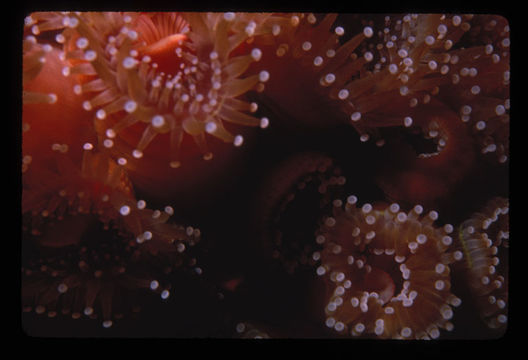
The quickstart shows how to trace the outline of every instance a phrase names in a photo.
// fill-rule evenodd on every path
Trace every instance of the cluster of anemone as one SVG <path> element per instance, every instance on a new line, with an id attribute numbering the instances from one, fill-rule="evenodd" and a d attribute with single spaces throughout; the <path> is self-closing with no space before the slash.
<path id="1" fill-rule="evenodd" d="M 192 269 L 196 274 L 202 271 L 188 251 L 200 238 L 200 229 L 178 225 L 169 220 L 175 211 L 170 205 L 161 210 L 148 209 L 145 200 L 135 198 L 134 187 L 128 176 L 126 159 L 121 156 L 115 157 L 110 150 L 112 141 L 98 137 L 90 107 L 115 90 L 116 82 L 104 83 L 124 68 L 104 68 L 116 59 L 104 59 L 100 43 L 96 42 L 102 34 L 109 36 L 115 29 L 121 29 L 131 19 L 127 15 L 104 13 L 36 13 L 26 17 L 26 29 L 29 34 L 24 38 L 23 59 L 24 106 L 22 124 L 23 136 L 22 157 L 23 264 L 22 297 L 25 311 L 45 312 L 52 318 L 60 311 L 78 319 L 82 313 L 90 317 L 102 316 L 104 327 L 112 326 L 113 320 L 123 315 L 122 302 L 133 302 L 139 289 L 150 289 L 159 292 L 164 300 L 169 297 L 171 285 L 168 275 L 176 268 Z M 92 41 L 92 48 L 88 49 L 89 40 L 82 36 L 84 30 Z M 101 32 L 94 32 L 93 21 L 99 24 Z M 94 118 L 101 119 L 101 112 L 97 111 Z M 90 97 L 95 92 L 101 96 Z M 96 60 L 100 53 L 100 63 Z"/>
<path id="2" fill-rule="evenodd" d="M 25 18 L 23 46 L 22 181 L 23 248 L 22 281 L 23 310 L 55 317 L 60 312 L 74 317 L 102 318 L 104 327 L 109 327 L 126 312 L 138 310 L 140 294 L 153 290 L 166 300 L 174 284 L 171 279 L 174 270 L 203 271 L 189 251 L 202 236 L 200 229 L 183 225 L 173 216 L 183 214 L 199 195 L 203 196 L 241 171 L 236 158 L 254 138 L 253 128 L 267 129 L 272 118 L 275 132 L 350 128 L 362 143 L 372 139 L 379 148 L 389 143 L 397 160 L 374 178 L 387 203 L 359 204 L 355 195 L 340 201 L 346 181 L 342 169 L 353 167 L 355 153 L 344 162 L 321 152 L 301 152 L 275 167 L 259 188 L 252 215 L 254 244 L 293 275 L 300 267 L 312 269 L 323 286 L 322 328 L 340 336 L 412 339 L 433 339 L 454 328 L 455 313 L 462 300 L 452 292 L 451 283 L 460 271 L 484 322 L 492 329 L 504 330 L 507 324 L 509 200 L 497 197 L 467 221 L 437 226 L 438 213 L 413 204 L 433 205 L 450 196 L 480 162 L 503 169 L 509 163 L 510 59 L 510 28 L 502 16 L 438 14 L 375 15 L 373 21 L 350 21 L 351 32 L 338 14 L 71 12 L 34 12 Z M 424 138 L 434 150 L 423 152 L 399 137 L 391 137 L 393 129 Z M 270 337 L 268 333 L 246 322 L 235 327 L 239 337 Z M 171 204 L 157 211 L 146 206 L 151 197 L 154 202 L 167 199 Z"/>

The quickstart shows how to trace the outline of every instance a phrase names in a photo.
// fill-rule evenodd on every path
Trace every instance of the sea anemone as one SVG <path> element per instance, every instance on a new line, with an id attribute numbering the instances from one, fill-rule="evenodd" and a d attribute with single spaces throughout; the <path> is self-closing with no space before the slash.
<path id="1" fill-rule="evenodd" d="M 140 298 L 147 290 L 158 293 L 162 299 L 168 299 L 172 285 L 169 274 L 178 269 L 186 269 L 201 273 L 201 269 L 196 266 L 196 259 L 187 255 L 187 249 L 193 246 L 198 239 L 184 227 L 173 225 L 164 232 L 165 236 L 171 236 L 171 242 L 160 244 L 159 238 L 153 246 L 146 238 L 144 245 L 131 233 L 121 228 L 110 228 L 92 215 L 68 215 L 60 224 L 44 226 L 43 233 L 45 237 L 72 237 L 69 242 L 58 248 L 51 244 L 33 239 L 25 239 L 22 269 L 22 303 L 24 312 L 46 313 L 49 318 L 57 316 L 59 312 L 65 315 L 70 314 L 73 319 L 79 319 L 84 315 L 90 318 L 101 318 L 104 328 L 112 326 L 114 320 L 123 317 L 125 313 L 138 311 L 141 305 Z"/>
<path id="2" fill-rule="evenodd" d="M 55 166 L 48 168 L 39 163 L 31 165 L 24 175 L 22 204 L 23 218 L 23 262 L 22 299 L 25 311 L 46 312 L 53 318 L 60 307 L 64 313 L 72 312 L 72 318 L 79 318 L 82 311 L 87 315 L 102 314 L 104 327 L 112 325 L 112 307 L 120 315 L 124 311 L 122 301 L 127 303 L 125 307 L 129 310 L 136 306 L 127 302 L 133 299 L 138 289 L 149 288 L 160 292 L 163 299 L 169 297 L 170 279 L 165 279 L 176 267 L 194 268 L 197 261 L 182 253 L 199 239 L 200 231 L 191 227 L 184 227 L 167 222 L 174 211 L 169 205 L 163 211 L 147 209 L 145 200 L 137 201 L 122 165 L 101 152 L 96 151 L 92 144 L 86 142 L 81 165 L 74 164 L 67 152 L 58 152 L 55 157 Z M 94 307 L 96 301 L 100 303 L 95 312 Z M 195 267 L 196 272 L 201 272 L 201 268 Z"/>
<path id="3" fill-rule="evenodd" d="M 152 190 L 152 183 L 167 188 L 165 194 L 182 182 L 185 191 L 194 181 L 220 174 L 223 167 L 218 166 L 211 168 L 200 160 L 212 160 L 214 151 L 223 151 L 218 141 L 208 141 L 209 136 L 239 147 L 244 143 L 242 134 L 234 135 L 228 129 L 232 125 L 268 127 L 269 119 L 255 117 L 258 105 L 240 98 L 244 93 L 263 86 L 270 74 L 265 71 L 243 76 L 251 63 L 260 60 L 262 53 L 259 48 L 251 48 L 241 55 L 231 56 L 232 52 L 251 36 L 252 17 L 232 14 L 164 13 L 150 14 L 109 12 L 101 13 L 35 13 L 28 16 L 26 23 L 35 34 L 46 30 L 62 30 L 55 38 L 63 48 L 63 57 L 68 61 L 61 71 L 64 76 L 78 75 L 79 82 L 68 90 L 85 98 L 77 112 L 90 114 L 101 143 L 112 152 L 114 157 L 127 159 L 126 167 L 137 180 L 137 186 L 146 191 Z M 188 171 L 175 172 L 186 160 Z M 224 163 L 229 160 L 227 154 L 219 161 Z M 189 143 L 188 134 L 195 144 Z"/>
<path id="4" fill-rule="evenodd" d="M 470 132 L 459 119 L 457 113 L 434 98 L 429 103 L 427 107 L 421 107 L 408 111 L 413 119 L 421 119 L 426 125 L 423 130 L 433 142 L 436 151 L 429 153 L 417 153 L 409 144 L 390 140 L 388 165 L 378 169 L 377 182 L 389 199 L 403 203 L 419 203 L 430 205 L 447 196 L 470 174 L 476 158 L 475 143 L 470 136 Z"/>
<path id="5" fill-rule="evenodd" d="M 343 335 L 409 339 L 436 338 L 440 336 L 440 327 L 449 331 L 455 327 L 451 321 L 454 314 L 452 307 L 460 304 L 461 300 L 451 293 L 450 264 L 463 258 L 462 251 L 448 252 L 452 239 L 450 235 L 454 227 L 449 224 L 439 228 L 433 224 L 439 214 L 434 211 L 424 214 L 423 208 L 418 205 L 408 212 L 401 211 L 398 204 L 384 205 L 373 205 L 366 203 L 358 208 L 356 196 L 349 196 L 345 201 L 335 200 L 333 215 L 326 217 L 317 233 L 316 242 L 323 244 L 323 249 L 312 254 L 320 263 L 316 271 L 324 280 L 327 285 L 325 325 Z"/>
<path id="6" fill-rule="evenodd" d="M 365 27 L 363 31 L 341 45 L 339 39 L 346 32 L 342 27 L 333 25 L 338 14 L 329 14 L 319 19 L 313 14 L 274 14 L 265 20 L 262 34 L 255 37 L 255 43 L 265 49 L 262 63 L 273 75 L 262 94 L 263 101 L 274 110 L 284 114 L 282 121 L 291 123 L 295 126 L 310 127 L 327 127 L 346 122 L 347 115 L 339 109 L 339 102 L 349 98 L 349 91 L 344 88 L 345 83 L 351 80 L 363 70 L 366 63 L 373 59 L 368 55 L 359 57 L 353 53 L 363 41 L 373 35 L 373 28 Z"/>
<path id="7" fill-rule="evenodd" d="M 509 242 L 509 203 L 508 199 L 497 197 L 487 202 L 483 209 L 461 224 L 459 231 L 459 239 L 465 255 L 465 271 L 468 284 L 482 318 L 489 328 L 504 332 L 507 325 L 508 315 Z"/>
<path id="8" fill-rule="evenodd" d="M 299 266 L 313 264 L 311 254 L 315 249 L 312 243 L 305 240 L 311 238 L 307 235 L 316 229 L 312 229 L 306 224 L 316 223 L 321 211 L 330 206 L 333 199 L 338 196 L 346 180 L 334 160 L 327 156 L 316 152 L 305 152 L 291 156 L 275 167 L 263 182 L 256 201 L 257 205 L 253 215 L 255 236 L 259 239 L 260 246 L 268 254 L 282 264 L 289 273 L 293 273 Z"/>

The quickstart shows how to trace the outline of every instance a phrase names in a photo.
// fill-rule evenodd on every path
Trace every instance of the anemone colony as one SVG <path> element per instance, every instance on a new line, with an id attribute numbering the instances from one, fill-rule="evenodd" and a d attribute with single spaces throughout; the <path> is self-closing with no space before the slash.
<path id="1" fill-rule="evenodd" d="M 68 334 L 76 325 L 80 334 L 150 334 L 161 327 L 165 336 L 266 337 L 315 337 L 423 339 L 502 336 L 508 325 L 508 210 L 510 41 L 508 20 L 498 15 L 413 14 L 375 15 L 332 14 L 43 12 L 25 17 L 23 44 L 22 179 L 22 292 L 23 327 L 31 334 Z M 89 328 L 96 317 L 105 329 Z M 165 302 L 156 306 L 153 291 Z"/>

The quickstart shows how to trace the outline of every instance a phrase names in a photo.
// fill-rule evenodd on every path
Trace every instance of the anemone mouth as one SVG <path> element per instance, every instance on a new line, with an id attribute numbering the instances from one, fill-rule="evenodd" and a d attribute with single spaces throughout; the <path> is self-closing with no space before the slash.
<path id="1" fill-rule="evenodd" d="M 158 13 L 154 14 L 143 14 L 139 15 L 134 24 L 134 30 L 137 34 L 138 49 L 139 55 L 150 60 L 151 66 L 155 66 L 157 70 L 173 77 L 180 69 L 180 67 L 183 63 L 181 57 L 182 51 L 190 51 L 190 45 L 188 40 L 189 24 L 180 14 L 174 13 Z"/>
<path id="2" fill-rule="evenodd" d="M 378 293 L 383 306 L 387 305 L 391 299 L 396 299 L 395 295 L 402 293 L 404 281 L 399 270 L 399 265 L 391 256 L 384 254 L 379 255 L 375 253 L 373 249 L 370 249 L 368 258 L 365 261 L 372 266 L 372 270 L 367 274 L 365 276 L 363 280 L 365 291 Z"/>
<path id="3" fill-rule="evenodd" d="M 404 140 L 412 149 L 416 155 L 416 157 L 421 159 L 428 158 L 440 155 L 447 145 L 448 137 L 440 133 L 432 122 L 429 126 L 429 130 L 421 128 L 415 127 L 408 130 L 402 130 L 402 136 Z"/>
<path id="4" fill-rule="evenodd" d="M 456 124 L 460 122 L 458 117 L 443 103 L 433 99 L 425 104 L 415 104 L 416 107 L 410 112 L 408 116 L 403 117 L 403 127 L 399 127 L 402 137 L 411 147 L 418 158 L 429 158 L 438 156 L 453 146 L 451 143 L 456 136 L 455 131 L 460 130 L 460 126 Z"/>
<path id="5" fill-rule="evenodd" d="M 169 38 L 171 42 L 175 40 L 172 36 L 184 35 L 189 32 L 189 24 L 179 13 L 167 13 L 146 14 L 142 14 L 136 19 L 135 28 L 138 33 L 138 41 L 144 46 L 148 48 L 152 46 L 157 49 L 164 39 Z"/>

